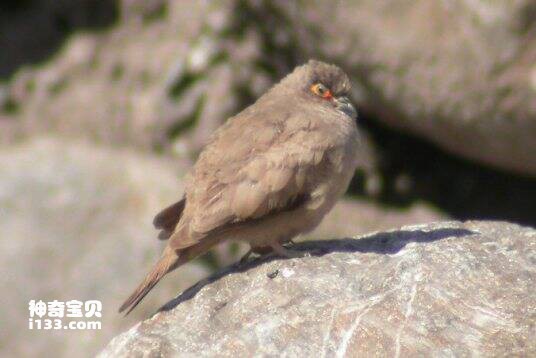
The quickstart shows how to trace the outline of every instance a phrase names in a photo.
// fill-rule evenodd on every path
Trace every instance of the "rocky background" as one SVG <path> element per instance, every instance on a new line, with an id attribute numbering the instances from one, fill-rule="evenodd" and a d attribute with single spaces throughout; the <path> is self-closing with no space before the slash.
<path id="1" fill-rule="evenodd" d="M 458 0 L 449 1 L 405 0 L 311 2 L 225 0 L 221 1 L 109 0 L 11 0 L 0 4 L 0 222 L 1 262 L 0 355 L 44 355 L 87 356 L 99 352 L 111 338 L 154 312 L 155 308 L 216 269 L 234 262 L 245 248 L 235 245 L 227 245 L 170 275 L 127 320 L 116 314 L 116 309 L 162 250 L 150 223 L 155 212 L 181 195 L 181 179 L 212 131 L 229 116 L 245 107 L 295 66 L 312 57 L 335 63 L 349 72 L 355 88 L 352 98 L 359 110 L 364 143 L 360 166 L 347 196 L 308 239 L 342 238 L 377 230 L 447 219 L 497 219 L 536 227 L 536 2 L 529 0 L 501 2 Z M 28 331 L 28 300 L 102 299 L 104 307 L 102 331 Z"/>

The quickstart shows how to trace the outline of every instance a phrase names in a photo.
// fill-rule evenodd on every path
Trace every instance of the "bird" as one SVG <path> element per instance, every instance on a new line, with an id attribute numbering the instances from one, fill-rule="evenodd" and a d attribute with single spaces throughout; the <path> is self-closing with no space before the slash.
<path id="1" fill-rule="evenodd" d="M 166 274 L 227 240 L 238 240 L 250 244 L 250 252 L 260 253 L 271 252 L 284 257 L 296 257 L 298 253 L 283 246 L 296 236 L 313 230 L 347 189 L 357 166 L 356 154 L 359 148 L 356 110 L 348 98 L 352 86 L 349 78 L 339 66 L 315 60 L 310 60 L 296 68 L 244 110 L 230 118 L 213 133 L 192 168 L 185 177 L 185 193 L 182 198 L 156 215 L 152 224 L 160 231 L 159 238 L 168 241 L 160 259 L 138 287 L 118 310 L 129 314 L 149 292 Z"/>

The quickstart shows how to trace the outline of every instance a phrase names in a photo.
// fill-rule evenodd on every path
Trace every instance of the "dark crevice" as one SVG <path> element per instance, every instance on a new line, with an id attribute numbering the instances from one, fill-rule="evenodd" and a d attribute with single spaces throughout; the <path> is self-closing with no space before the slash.
<path id="1" fill-rule="evenodd" d="M 169 89 L 169 96 L 175 99 L 179 98 L 183 94 L 197 82 L 203 78 L 203 76 L 189 72 L 187 72 L 176 81 L 172 83 Z"/>
<path id="2" fill-rule="evenodd" d="M 167 16 L 168 12 L 168 4 L 164 2 L 157 4 L 151 8 L 150 8 L 144 13 L 143 17 L 143 21 L 148 24 L 148 23 L 152 23 L 152 22 L 164 19 Z"/>
<path id="3" fill-rule="evenodd" d="M 25 65 L 37 64 L 45 61 L 55 54 L 71 33 L 80 30 L 97 30 L 106 28 L 115 23 L 119 14 L 119 4 L 114 0 L 5 0 L 0 7 L 0 57 L 0 81 L 9 79 L 18 69 Z"/>
<path id="4" fill-rule="evenodd" d="M 286 74 L 297 64 L 303 62 L 301 52 L 298 45 L 299 41 L 293 29 L 292 20 L 272 1 L 265 0 L 254 3 L 244 0 L 240 0 L 236 2 L 233 12 L 233 18 L 232 25 L 224 32 L 224 36 L 232 38 L 240 38 L 244 36 L 248 30 L 252 29 L 260 36 L 261 52 L 264 56 L 257 59 L 256 66 L 261 69 L 275 79 L 283 77 Z"/>
<path id="5" fill-rule="evenodd" d="M 2 104 L 0 108 L 2 112 L 6 114 L 11 115 L 17 114 L 20 108 L 19 103 L 9 96 Z"/>
<path id="6" fill-rule="evenodd" d="M 361 128 L 369 133 L 378 152 L 378 167 L 382 185 L 380 193 L 372 198 L 390 206 L 405 207 L 417 201 L 428 201 L 458 220 L 477 219 L 505 220 L 536 227 L 536 179 L 517 175 L 482 165 L 445 152 L 426 140 L 389 128 L 370 117 L 362 115 L 359 121 Z M 361 197 L 371 197 L 366 192 L 363 181 L 358 179 L 352 182 L 351 193 Z M 400 177 L 407 183 L 402 191 L 400 188 Z"/>

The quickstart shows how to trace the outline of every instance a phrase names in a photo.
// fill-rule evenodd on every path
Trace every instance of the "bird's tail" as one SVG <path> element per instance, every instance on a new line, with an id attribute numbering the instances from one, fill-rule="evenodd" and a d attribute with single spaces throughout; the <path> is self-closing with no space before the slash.
<path id="1" fill-rule="evenodd" d="M 179 259 L 182 254 L 167 246 L 160 259 L 143 281 L 131 295 L 122 305 L 119 309 L 119 313 L 128 309 L 125 315 L 128 315 L 161 279 L 166 274 L 179 266 Z"/>

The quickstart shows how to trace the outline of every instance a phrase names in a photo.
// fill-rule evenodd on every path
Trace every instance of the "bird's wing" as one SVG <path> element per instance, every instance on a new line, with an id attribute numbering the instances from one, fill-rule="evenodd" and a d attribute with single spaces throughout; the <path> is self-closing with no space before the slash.
<path id="1" fill-rule="evenodd" d="M 243 115 L 233 118 L 216 133 L 211 142 L 200 156 L 187 185 L 185 216 L 172 236 L 170 242 L 171 246 L 178 249 L 194 245 L 212 232 L 234 224 L 247 222 L 270 214 L 294 208 L 308 196 L 307 185 L 311 175 L 319 175 L 318 167 L 321 163 L 326 147 L 321 131 L 312 129 L 309 119 L 298 116 L 283 115 L 277 120 L 271 121 L 265 117 L 260 121 L 256 121 L 255 112 L 248 116 Z"/>
<path id="2" fill-rule="evenodd" d="M 159 240 L 165 240 L 169 238 L 172 234 L 181 218 L 185 205 L 186 198 L 185 200 L 184 196 L 181 200 L 167 207 L 159 212 L 155 217 L 153 221 L 153 224 L 156 228 L 161 230 L 158 236 Z"/>

